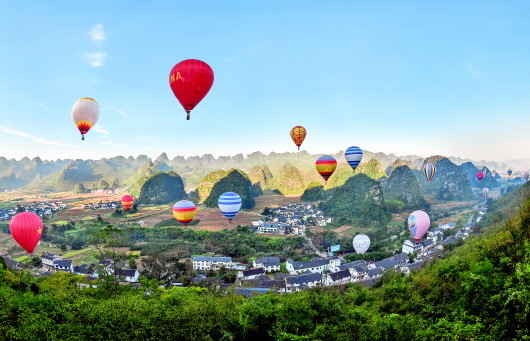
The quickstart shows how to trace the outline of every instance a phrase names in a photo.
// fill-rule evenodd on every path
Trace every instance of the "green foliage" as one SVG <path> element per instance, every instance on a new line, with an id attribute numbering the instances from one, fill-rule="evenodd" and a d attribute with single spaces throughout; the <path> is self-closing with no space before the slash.
<path id="1" fill-rule="evenodd" d="M 156 205 L 173 203 L 173 202 L 184 199 L 186 195 L 183 182 L 180 176 L 173 172 L 163 173 L 165 172 L 157 172 L 152 175 L 143 185 L 140 192 L 140 196 L 137 201 L 142 204 L 154 204 Z"/>
<path id="2" fill-rule="evenodd" d="M 408 166 L 401 166 L 394 169 L 389 178 L 382 186 L 384 192 L 385 198 L 388 203 L 390 198 L 391 199 L 403 202 L 405 206 L 396 212 L 391 211 L 398 214 L 401 210 L 405 208 L 413 210 L 424 208 L 428 206 L 421 193 L 421 189 L 416 178 Z"/>
<path id="3" fill-rule="evenodd" d="M 76 183 L 74 187 L 72 192 L 76 194 L 80 194 L 87 193 L 88 191 L 82 183 Z"/>
<path id="4" fill-rule="evenodd" d="M 298 168 L 291 165 L 285 165 L 283 172 L 278 184 L 278 190 L 284 195 L 296 195 L 294 196 L 302 195 L 305 189 L 304 183 L 304 179 L 301 174 Z"/>
<path id="5" fill-rule="evenodd" d="M 385 224 L 390 221 L 390 216 L 384 202 L 383 193 L 378 182 L 363 174 L 359 174 L 349 179 L 343 186 L 333 190 L 331 197 L 320 204 L 320 208 L 325 212 L 325 214 L 334 218 L 342 224 L 349 224 L 366 225 L 371 226 Z"/>
<path id="6" fill-rule="evenodd" d="M 398 214 L 402 212 L 405 207 L 406 206 L 404 202 L 398 200 L 390 199 L 385 199 L 385 204 L 389 212 Z"/>
<path id="7" fill-rule="evenodd" d="M 323 200 L 324 198 L 324 188 L 320 183 L 316 181 L 312 181 L 308 186 L 304 192 L 301 197 L 301 201 L 307 202 L 311 202 Z"/>
<path id="8" fill-rule="evenodd" d="M 258 184 L 262 190 L 273 189 L 274 187 L 274 179 L 272 173 L 267 165 L 261 165 L 259 166 L 255 166 L 251 168 L 248 175 L 250 180 L 254 184 Z"/>
<path id="9" fill-rule="evenodd" d="M 252 189 L 252 184 L 245 173 L 236 169 L 232 169 L 227 172 L 226 175 L 214 184 L 207 198 L 204 202 L 205 206 L 210 207 L 218 207 L 218 200 L 221 195 L 226 192 L 235 192 L 242 198 L 242 209 L 249 209 L 255 207 L 255 199 L 254 201 L 255 194 Z"/>

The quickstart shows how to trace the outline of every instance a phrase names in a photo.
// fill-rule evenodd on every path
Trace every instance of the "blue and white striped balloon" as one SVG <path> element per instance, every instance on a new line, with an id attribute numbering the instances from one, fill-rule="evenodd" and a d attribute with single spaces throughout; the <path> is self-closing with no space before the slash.
<path id="1" fill-rule="evenodd" d="M 236 193 L 232 192 L 227 192 L 222 194 L 219 198 L 218 203 L 219 208 L 221 211 L 229 221 L 231 223 L 233 218 L 237 215 L 242 205 L 242 200 L 240 196 Z"/>
<path id="2" fill-rule="evenodd" d="M 355 170 L 361 161 L 363 156 L 363 152 L 360 148 L 356 146 L 352 146 L 347 149 L 345 153 L 345 157 L 348 163 L 352 168 L 354 170 Z"/>

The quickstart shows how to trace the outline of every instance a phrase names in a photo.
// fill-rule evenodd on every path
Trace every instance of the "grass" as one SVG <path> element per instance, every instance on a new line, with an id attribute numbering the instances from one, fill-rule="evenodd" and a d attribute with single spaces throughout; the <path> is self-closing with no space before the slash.
<path id="1" fill-rule="evenodd" d="M 66 235 L 70 235 L 75 234 L 81 231 L 79 230 L 68 230 L 63 233 Z"/>
<path id="2" fill-rule="evenodd" d="M 22 262 L 24 263 L 30 260 L 30 257 L 26 255 L 22 256 L 21 256 L 14 259 L 14 260 L 18 262 Z"/>
<path id="3" fill-rule="evenodd" d="M 137 250 L 139 251 L 127 251 L 125 254 L 128 256 L 140 256 L 141 254 L 141 250 Z"/>
<path id="4" fill-rule="evenodd" d="M 85 248 L 87 249 L 77 250 L 73 250 L 69 251 L 62 255 L 62 257 L 63 259 L 70 258 L 77 256 L 90 251 L 93 249 L 91 248 Z"/>

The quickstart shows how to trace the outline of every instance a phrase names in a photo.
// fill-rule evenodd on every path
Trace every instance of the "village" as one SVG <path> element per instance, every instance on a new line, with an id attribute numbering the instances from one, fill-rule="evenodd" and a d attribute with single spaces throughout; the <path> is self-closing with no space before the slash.
<path id="1" fill-rule="evenodd" d="M 466 239 L 473 231 L 475 225 L 488 210 L 484 207 L 477 207 L 477 213 L 470 218 L 464 227 L 444 239 L 444 231 L 457 229 L 455 223 L 439 224 L 438 228 L 431 229 L 424 240 L 417 242 L 412 239 L 406 240 L 402 247 L 402 252 L 391 257 L 378 261 L 358 260 L 347 264 L 342 257 L 332 256 L 316 258 L 306 261 L 297 262 L 289 258 L 282 263 L 279 257 L 264 257 L 252 260 L 252 267 L 233 261 L 231 257 L 217 256 L 194 256 L 191 260 L 193 269 L 197 274 L 191 281 L 191 285 L 211 285 L 218 289 L 232 287 L 237 293 L 249 296 L 265 293 L 277 293 L 294 292 L 320 286 L 335 286 L 356 283 L 371 286 L 386 272 L 392 270 L 407 274 L 422 267 L 425 263 L 440 256 L 447 245 Z M 140 273 L 137 269 L 132 269 L 108 259 L 101 260 L 98 264 L 82 264 L 75 266 L 71 260 L 65 260 L 55 254 L 45 254 L 42 258 L 42 265 L 38 268 L 14 260 L 7 254 L 1 254 L 7 265 L 14 269 L 28 269 L 37 276 L 50 276 L 57 270 L 87 277 L 87 282 L 91 282 L 105 275 L 115 275 L 121 284 L 137 286 Z M 237 272 L 235 283 L 228 283 L 216 276 L 211 278 L 212 273 L 224 272 L 231 271 Z M 290 206 L 293 214 L 300 207 L 295 205 Z M 286 220 L 283 224 L 291 224 L 290 220 L 294 215 Z M 176 286 L 183 286 L 183 283 L 171 283 Z M 304 217 L 306 213 L 300 213 L 297 217 Z M 281 215 L 278 219 L 286 217 Z M 291 210 L 279 210 L 287 212 Z"/>
<path id="2" fill-rule="evenodd" d="M 13 216 L 19 212 L 31 212 L 36 214 L 42 218 L 47 215 L 52 215 L 54 212 L 64 210 L 67 206 L 65 202 L 59 201 L 52 201 L 50 202 L 42 202 L 38 203 L 36 202 L 32 205 L 27 205 L 14 207 L 7 209 L 0 210 L 0 221 L 5 221 L 10 220 L 12 216 Z"/>

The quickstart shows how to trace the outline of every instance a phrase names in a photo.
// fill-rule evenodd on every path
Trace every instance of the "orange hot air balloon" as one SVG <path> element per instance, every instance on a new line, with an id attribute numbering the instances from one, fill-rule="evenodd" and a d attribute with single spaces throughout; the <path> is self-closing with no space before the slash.
<path id="1" fill-rule="evenodd" d="M 12 219 L 9 225 L 11 235 L 19 245 L 31 254 L 34 250 L 42 235 L 43 231 L 43 226 L 41 218 L 33 212 L 22 212 L 15 215 Z"/>
<path id="2" fill-rule="evenodd" d="M 96 123 L 99 117 L 99 106 L 97 102 L 91 98 L 82 98 L 75 103 L 72 109 L 72 118 L 74 122 L 79 130 L 82 136 L 82 140 L 84 140 L 84 136 Z"/>
<path id="3" fill-rule="evenodd" d="M 305 138 L 307 133 L 305 128 L 301 126 L 296 126 L 291 129 L 290 134 L 291 137 L 294 142 L 297 146 L 300 151 L 300 147 L 303 142 Z"/>
<path id="4" fill-rule="evenodd" d="M 190 113 L 201 100 L 205 97 L 212 87 L 214 80 L 214 74 L 212 68 L 205 62 L 195 59 L 189 59 L 180 62 L 173 67 L 170 73 L 169 78 L 170 86 L 175 96 L 181 104 L 187 113 L 187 119 L 190 120 Z"/>
<path id="5" fill-rule="evenodd" d="M 123 209 L 124 207 L 125 211 L 129 211 L 133 205 L 134 199 L 131 195 L 125 195 L 121 198 Z"/>

